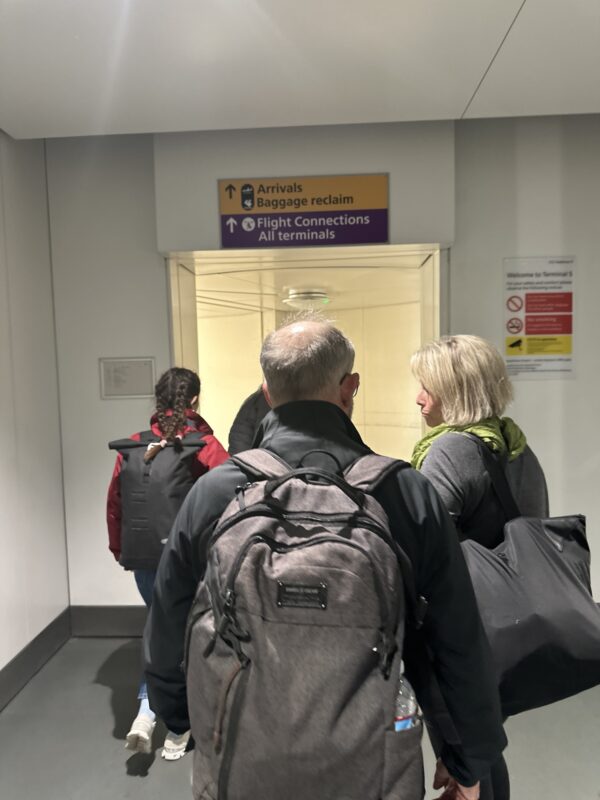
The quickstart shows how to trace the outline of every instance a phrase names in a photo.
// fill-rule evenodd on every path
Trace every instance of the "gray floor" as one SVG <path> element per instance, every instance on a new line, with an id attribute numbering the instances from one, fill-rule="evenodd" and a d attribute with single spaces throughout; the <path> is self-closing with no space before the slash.
<path id="1" fill-rule="evenodd" d="M 190 800 L 191 755 L 169 764 L 160 759 L 161 729 L 155 732 L 156 753 L 148 756 L 132 755 L 124 750 L 124 738 L 136 709 L 136 682 L 139 665 L 139 640 L 107 639 L 71 639 L 0 715 L 0 800 L 117 800 L 124 798 L 151 800 Z M 600 688 L 555 705 L 509 720 L 507 727 L 510 743 L 507 754 L 513 786 L 513 800 L 596 800 L 600 799 Z M 427 773 L 431 774 L 432 756 L 426 747 Z M 440 794 L 428 791 L 428 799 Z"/>
<path id="2" fill-rule="evenodd" d="M 155 730 L 156 751 L 151 755 L 132 754 L 124 749 L 125 736 L 137 709 L 136 684 L 140 667 L 140 640 L 110 639 L 71 639 L 0 714 L 0 800 L 117 800 L 124 798 L 151 800 L 191 798 L 190 782 L 191 758 L 189 754 L 178 762 L 168 763 L 160 758 L 161 731 Z"/>

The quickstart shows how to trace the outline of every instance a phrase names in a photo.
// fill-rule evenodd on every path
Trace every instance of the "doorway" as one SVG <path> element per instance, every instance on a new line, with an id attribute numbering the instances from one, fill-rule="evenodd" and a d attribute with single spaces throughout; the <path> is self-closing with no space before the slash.
<path id="1" fill-rule="evenodd" d="M 263 338 L 299 308 L 318 308 L 350 337 L 356 349 L 355 370 L 361 374 L 361 387 L 355 402 L 353 421 L 364 440 L 374 451 L 408 460 L 415 442 L 422 434 L 422 423 L 415 399 L 418 387 L 409 370 L 410 355 L 424 342 L 440 335 L 440 249 L 437 245 L 385 246 L 269 250 L 203 251 L 171 254 L 169 262 L 172 326 L 173 363 L 198 371 L 202 379 L 201 412 L 226 447 L 229 429 L 241 402 L 261 384 L 259 353 Z"/>

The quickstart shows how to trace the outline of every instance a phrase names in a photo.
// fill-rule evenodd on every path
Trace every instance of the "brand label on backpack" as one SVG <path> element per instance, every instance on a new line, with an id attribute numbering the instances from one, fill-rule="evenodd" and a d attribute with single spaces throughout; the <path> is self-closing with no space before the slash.
<path id="1" fill-rule="evenodd" d="M 327 609 L 327 595 L 328 589 L 326 583 L 321 583 L 317 585 L 297 584 L 284 583 L 278 580 L 277 606 L 282 607 L 313 608 Z"/>

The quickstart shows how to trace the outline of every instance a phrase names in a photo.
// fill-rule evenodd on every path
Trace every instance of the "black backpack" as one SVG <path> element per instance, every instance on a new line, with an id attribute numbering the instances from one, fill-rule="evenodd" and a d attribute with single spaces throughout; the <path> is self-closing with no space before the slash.
<path id="1" fill-rule="evenodd" d="M 293 469 L 266 450 L 250 450 L 232 458 L 254 481 L 240 488 L 215 527 L 208 548 L 208 564 L 189 615 L 185 646 L 188 704 L 195 747 L 193 794 L 197 800 L 420 800 L 424 796 L 420 721 L 407 730 L 394 731 L 394 710 L 399 684 L 405 623 L 405 556 L 393 539 L 385 512 L 370 492 L 390 473 L 408 464 L 372 454 L 360 458 L 342 476 L 312 467 Z"/>
<path id="2" fill-rule="evenodd" d="M 192 468 L 197 453 L 205 444 L 203 436 L 200 432 L 186 434 L 177 444 L 169 443 L 149 462 L 144 462 L 144 456 L 149 444 L 160 441 L 160 437 L 150 431 L 145 431 L 140 434 L 140 440 L 124 439 L 112 441 L 108 446 L 122 455 L 123 459 L 121 471 L 119 476 L 122 512 L 121 525 L 121 549 L 120 564 L 127 570 L 157 568 L 163 547 L 179 509 L 195 481 Z"/>

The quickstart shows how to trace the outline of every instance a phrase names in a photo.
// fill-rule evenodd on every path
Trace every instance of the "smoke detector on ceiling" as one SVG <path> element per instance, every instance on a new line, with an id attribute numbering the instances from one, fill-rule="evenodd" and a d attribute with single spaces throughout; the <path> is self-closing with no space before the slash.
<path id="1" fill-rule="evenodd" d="M 312 310 L 322 308 L 330 303 L 330 298 L 325 290 L 316 288 L 304 289 L 298 289 L 290 288 L 286 297 L 283 298 L 282 302 L 291 307 L 296 309 L 307 310 Z"/>

